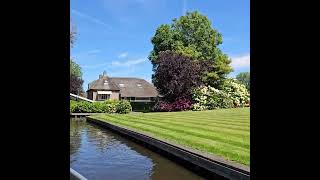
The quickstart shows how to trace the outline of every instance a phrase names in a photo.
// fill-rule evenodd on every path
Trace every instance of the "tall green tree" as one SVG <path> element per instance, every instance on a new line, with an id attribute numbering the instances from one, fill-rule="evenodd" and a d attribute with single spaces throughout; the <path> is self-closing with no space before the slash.
<path id="1" fill-rule="evenodd" d="M 80 66 L 71 59 L 70 60 L 70 92 L 76 94 L 83 92 L 83 90 L 82 86 L 84 81 L 82 79 L 82 71 Z"/>
<path id="2" fill-rule="evenodd" d="M 212 67 L 211 71 L 205 73 L 203 80 L 206 84 L 216 87 L 225 79 L 228 73 L 232 72 L 232 68 L 230 65 L 231 61 L 229 57 L 220 50 L 218 46 L 222 43 L 222 36 L 216 29 L 212 28 L 211 22 L 207 17 L 200 14 L 200 13 L 196 11 L 194 12 L 189 12 L 184 16 L 182 16 L 178 19 L 173 19 L 172 24 L 164 24 L 157 28 L 155 35 L 152 37 L 151 41 L 153 45 L 153 49 L 148 57 L 153 65 L 153 70 L 155 71 L 158 64 L 156 60 L 160 52 L 168 50 L 179 53 L 193 58 L 198 60 L 209 61 Z"/>
<path id="3" fill-rule="evenodd" d="M 83 90 L 82 86 L 84 81 L 82 79 L 82 71 L 80 65 L 79 65 L 70 58 L 70 89 L 69 89 L 71 93 L 77 94 L 83 91 Z M 70 21 L 70 46 L 72 47 L 74 44 L 76 36 L 76 32 L 75 27 Z"/>
<path id="4" fill-rule="evenodd" d="M 70 75 L 73 75 L 80 78 L 82 77 L 82 70 L 80 66 L 71 59 L 70 60 Z"/>
<path id="5" fill-rule="evenodd" d="M 236 77 L 236 79 L 246 86 L 246 87 L 250 92 L 250 72 L 243 72 L 239 73 Z"/>

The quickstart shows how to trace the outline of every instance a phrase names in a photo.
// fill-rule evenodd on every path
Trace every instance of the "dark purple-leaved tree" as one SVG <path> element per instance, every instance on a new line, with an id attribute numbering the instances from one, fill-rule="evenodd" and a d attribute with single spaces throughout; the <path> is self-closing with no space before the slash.
<path id="1" fill-rule="evenodd" d="M 185 56 L 181 54 L 170 51 L 161 52 L 155 61 L 156 65 L 153 70 L 154 70 L 154 74 L 152 76 L 153 85 L 154 84 L 158 90 L 160 94 L 164 96 L 164 100 L 168 102 L 173 102 L 182 97 L 191 99 L 191 92 L 192 88 L 198 87 L 203 84 L 202 78 L 204 73 L 208 72 L 212 66 L 209 65 L 207 61 L 202 61 L 196 60 L 190 57 Z"/>

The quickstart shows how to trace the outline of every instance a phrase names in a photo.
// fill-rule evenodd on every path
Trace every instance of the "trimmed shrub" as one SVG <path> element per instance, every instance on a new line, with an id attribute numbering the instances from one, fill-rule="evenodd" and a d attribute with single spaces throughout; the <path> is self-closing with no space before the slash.
<path id="1" fill-rule="evenodd" d="M 94 109 L 92 103 L 85 101 L 79 101 L 81 102 L 77 102 L 75 107 L 74 108 L 74 112 L 77 113 L 89 113 L 93 112 Z"/>
<path id="2" fill-rule="evenodd" d="M 70 100 L 70 112 L 74 112 L 77 105 L 77 102 L 73 100 Z"/>
<path id="3" fill-rule="evenodd" d="M 121 100 L 116 106 L 116 113 L 125 114 L 126 114 L 132 111 L 132 108 L 130 102 L 126 100 Z"/>
<path id="4" fill-rule="evenodd" d="M 97 113 L 106 113 L 107 111 L 107 107 L 105 103 L 97 102 L 93 102 L 92 105 L 92 112 Z"/>
<path id="5" fill-rule="evenodd" d="M 95 102 L 91 103 L 86 101 L 79 101 L 79 102 L 72 100 L 70 100 L 70 112 L 79 113 L 119 113 L 123 114 L 128 113 L 132 111 L 132 108 L 129 102 L 127 101 L 111 100 L 107 100 L 103 102 Z"/>
<path id="6" fill-rule="evenodd" d="M 103 103 L 105 106 L 105 113 L 116 113 L 117 111 L 117 105 L 118 105 L 120 101 L 118 100 L 112 100 L 110 99 L 103 102 Z"/>

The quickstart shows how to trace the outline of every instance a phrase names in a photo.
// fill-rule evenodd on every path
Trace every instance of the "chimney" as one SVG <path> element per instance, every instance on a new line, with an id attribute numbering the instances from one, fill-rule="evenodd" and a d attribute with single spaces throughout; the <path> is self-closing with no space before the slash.
<path id="1" fill-rule="evenodd" d="M 99 75 L 99 79 L 104 78 L 102 77 L 107 77 L 106 71 L 103 71 L 103 74 Z"/>

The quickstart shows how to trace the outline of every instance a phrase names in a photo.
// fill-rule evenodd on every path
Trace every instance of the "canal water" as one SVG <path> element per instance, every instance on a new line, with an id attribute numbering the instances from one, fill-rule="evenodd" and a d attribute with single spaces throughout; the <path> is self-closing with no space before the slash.
<path id="1" fill-rule="evenodd" d="M 181 166 L 138 144 L 116 134 L 115 133 L 95 125 L 82 120 L 74 120 L 70 119 L 70 166 L 75 170 L 85 177 L 90 180 L 103 180 L 107 179 L 114 180 L 123 180 L 132 179 L 144 180 L 148 179 L 159 180 L 187 180 L 204 179 Z"/>

